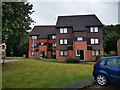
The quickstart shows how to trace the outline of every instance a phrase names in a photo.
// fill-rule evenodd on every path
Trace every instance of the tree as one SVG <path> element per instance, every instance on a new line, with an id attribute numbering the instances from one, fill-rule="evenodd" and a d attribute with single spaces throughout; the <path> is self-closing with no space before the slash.
<path id="1" fill-rule="evenodd" d="M 110 25 L 104 26 L 103 40 L 103 43 L 105 52 L 110 53 L 110 51 L 116 51 L 117 53 L 117 42 L 120 38 L 120 25 L 119 24 L 117 25 Z"/>
<path id="2" fill-rule="evenodd" d="M 7 51 L 7 56 L 11 56 L 12 55 L 17 56 L 21 56 L 23 54 L 28 52 L 28 32 L 26 31 L 31 29 L 30 26 L 34 22 L 30 16 L 33 12 L 32 7 L 34 6 L 29 3 L 23 2 L 3 2 L 2 5 L 2 41 L 6 43 L 7 47 L 6 53 Z"/>

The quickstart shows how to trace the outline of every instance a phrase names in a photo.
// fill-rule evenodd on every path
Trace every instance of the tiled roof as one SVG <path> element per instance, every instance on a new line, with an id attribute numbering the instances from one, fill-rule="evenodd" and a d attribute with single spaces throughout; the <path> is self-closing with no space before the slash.
<path id="1" fill-rule="evenodd" d="M 73 31 L 79 31 L 86 30 L 86 26 L 102 26 L 102 24 L 98 18 L 97 19 L 96 15 L 92 14 L 93 15 L 80 15 L 66 16 L 58 16 L 58 21 L 57 19 L 56 27 L 73 27 Z"/>
<path id="2" fill-rule="evenodd" d="M 51 25 L 47 26 L 49 25 L 46 25 L 42 26 L 35 26 L 32 31 L 31 31 L 29 35 L 39 35 L 39 38 L 48 38 L 48 35 L 51 34 L 56 34 L 55 26 L 53 25 Z"/>

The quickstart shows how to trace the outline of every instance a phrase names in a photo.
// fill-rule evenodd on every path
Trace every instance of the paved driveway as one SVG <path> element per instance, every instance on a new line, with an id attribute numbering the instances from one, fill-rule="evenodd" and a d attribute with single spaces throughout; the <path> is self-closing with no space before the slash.
<path id="1" fill-rule="evenodd" d="M 101 86 L 96 83 L 92 84 L 94 85 L 90 85 L 83 88 L 83 90 L 85 89 L 89 89 L 87 90 L 91 89 L 95 89 L 98 90 L 96 89 L 105 90 L 120 90 L 120 86 L 113 85 L 109 85 L 105 87 Z"/>
<path id="2" fill-rule="evenodd" d="M 17 61 L 19 60 L 5 60 L 5 62 L 10 62 Z M 4 61 L 0 59 L 0 63 L 2 63 Z"/>

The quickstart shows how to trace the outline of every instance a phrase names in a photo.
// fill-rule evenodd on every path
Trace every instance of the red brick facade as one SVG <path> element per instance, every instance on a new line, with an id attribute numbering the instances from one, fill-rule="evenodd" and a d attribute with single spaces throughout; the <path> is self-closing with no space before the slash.
<path id="1" fill-rule="evenodd" d="M 79 59 L 81 60 L 88 61 L 92 61 L 94 60 L 96 55 L 103 54 L 104 54 L 102 36 L 103 30 L 103 26 L 99 19 L 95 16 L 97 15 L 80 15 L 76 16 L 62 16 L 58 17 L 58 19 L 56 25 L 52 26 L 35 26 L 31 32 L 29 36 L 29 58 L 35 58 L 37 59 L 46 57 L 51 58 L 55 58 L 58 60 L 64 61 L 67 57 L 73 56 L 81 58 Z M 32 37 L 33 36 L 37 36 L 37 39 L 33 40 Z M 35 46 L 35 47 L 33 46 L 34 44 Z"/>

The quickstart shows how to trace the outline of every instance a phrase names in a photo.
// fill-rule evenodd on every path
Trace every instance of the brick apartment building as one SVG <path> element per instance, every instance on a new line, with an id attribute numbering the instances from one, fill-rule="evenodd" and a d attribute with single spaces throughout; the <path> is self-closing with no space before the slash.
<path id="1" fill-rule="evenodd" d="M 102 38 L 103 26 L 99 19 L 95 16 L 97 15 L 74 15 L 72 16 L 58 16 L 58 19 L 56 25 L 48 26 L 47 25 L 43 26 L 35 26 L 29 35 L 29 57 L 32 58 L 40 58 L 42 57 L 55 58 L 58 60 L 64 60 L 68 57 L 72 56 L 76 56 L 80 58 L 82 60 L 89 61 L 94 60 L 95 56 L 104 53 L 103 49 Z"/>

